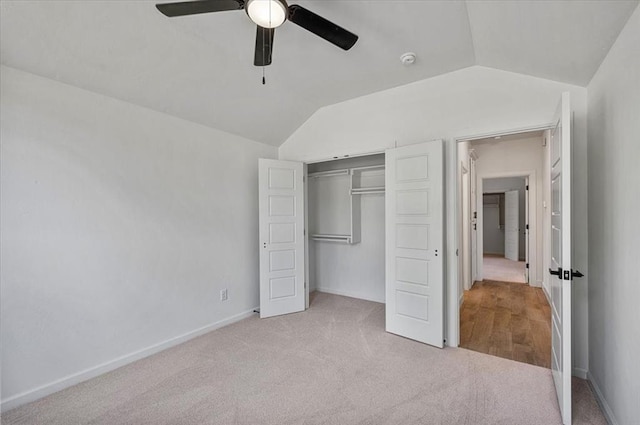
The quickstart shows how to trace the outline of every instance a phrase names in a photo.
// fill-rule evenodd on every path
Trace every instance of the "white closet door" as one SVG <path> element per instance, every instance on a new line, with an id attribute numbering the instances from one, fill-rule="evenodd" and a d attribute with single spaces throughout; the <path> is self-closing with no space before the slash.
<path id="1" fill-rule="evenodd" d="M 305 260 L 303 164 L 294 162 L 259 159 L 259 224 L 260 246 L 260 314 L 262 318 L 302 311 L 305 309 Z"/>
<path id="2" fill-rule="evenodd" d="M 443 347 L 444 297 L 443 249 L 443 151 L 442 140 L 386 150 L 386 331 L 439 347 Z"/>
<path id="3" fill-rule="evenodd" d="M 519 261 L 519 192 L 515 190 L 513 191 L 507 191 L 505 194 L 505 257 L 513 261 Z"/>
<path id="4" fill-rule="evenodd" d="M 572 424 L 571 379 L 572 370 L 571 355 L 571 300 L 572 296 L 571 231 L 571 119 L 570 96 L 568 92 L 563 94 L 555 118 L 555 126 L 551 131 L 551 142 L 550 146 L 551 156 L 551 242 L 550 277 L 552 321 L 552 349 L 551 368 L 564 425 Z"/>

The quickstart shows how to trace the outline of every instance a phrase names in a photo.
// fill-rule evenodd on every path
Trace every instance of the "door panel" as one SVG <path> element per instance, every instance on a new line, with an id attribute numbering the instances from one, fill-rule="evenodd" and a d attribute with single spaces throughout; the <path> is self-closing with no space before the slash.
<path id="1" fill-rule="evenodd" d="M 571 113 L 569 93 L 563 93 L 560 105 L 556 114 L 555 126 L 551 131 L 550 159 L 551 169 L 551 246 L 550 271 L 558 275 L 550 274 L 552 325 L 552 353 L 551 364 L 553 377 L 564 425 L 570 425 L 572 421 L 571 400 L 571 376 L 572 370 L 571 355 L 571 215 Z"/>
<path id="2" fill-rule="evenodd" d="M 260 244 L 260 314 L 262 318 L 301 311 L 305 309 L 304 226 L 303 164 L 299 163 L 283 161 L 259 159 L 259 222 Z"/>
<path id="3" fill-rule="evenodd" d="M 386 156 L 386 331 L 439 347 L 443 346 L 444 301 L 443 258 L 443 155 L 442 142 L 438 141 L 387 150 Z"/>
<path id="4" fill-rule="evenodd" d="M 519 261 L 519 194 L 517 190 L 505 192 L 505 257 L 510 260 L 515 261 Z"/>

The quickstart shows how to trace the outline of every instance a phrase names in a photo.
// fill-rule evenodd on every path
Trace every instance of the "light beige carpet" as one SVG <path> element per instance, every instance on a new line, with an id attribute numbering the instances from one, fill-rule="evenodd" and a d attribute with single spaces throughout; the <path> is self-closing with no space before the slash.
<path id="1" fill-rule="evenodd" d="M 513 261 L 503 257 L 489 255 L 485 255 L 483 258 L 483 279 L 486 280 L 505 282 L 526 283 L 525 276 L 525 261 Z"/>
<path id="2" fill-rule="evenodd" d="M 366 301 L 317 293 L 308 312 L 269 319 L 250 318 L 4 414 L 2 424 L 155 424 L 428 424 L 555 425 L 560 421 L 550 370 L 462 349 L 438 349 L 384 332 L 384 305 Z M 588 387 L 581 385 L 577 392 L 577 424 L 605 424 Z"/>

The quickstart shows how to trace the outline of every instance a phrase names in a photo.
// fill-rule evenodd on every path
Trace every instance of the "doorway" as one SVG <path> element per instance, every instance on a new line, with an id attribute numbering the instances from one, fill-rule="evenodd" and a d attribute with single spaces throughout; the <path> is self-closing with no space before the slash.
<path id="1" fill-rule="evenodd" d="M 458 146 L 459 165 L 467 170 L 459 173 L 459 198 L 462 202 L 458 229 L 463 249 L 460 261 L 463 295 L 460 301 L 460 347 L 549 368 L 551 364 L 551 313 L 547 297 L 543 289 L 543 259 L 546 255 L 544 239 L 545 203 L 549 195 L 543 178 L 547 173 L 548 161 L 544 160 L 548 154 L 545 129 L 466 141 Z M 473 168 L 475 176 L 470 173 Z"/>
<path id="2" fill-rule="evenodd" d="M 492 178 L 484 180 L 483 185 L 482 209 L 483 223 L 483 261 L 484 279 L 501 282 L 528 283 L 528 265 L 527 261 L 529 244 L 528 225 L 528 207 L 530 203 L 528 197 L 528 177 L 524 176 L 514 177 Z"/>

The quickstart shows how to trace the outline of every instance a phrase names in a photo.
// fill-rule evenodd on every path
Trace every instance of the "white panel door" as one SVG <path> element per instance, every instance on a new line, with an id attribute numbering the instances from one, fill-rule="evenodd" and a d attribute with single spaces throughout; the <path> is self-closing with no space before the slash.
<path id="1" fill-rule="evenodd" d="M 551 205 L 551 241 L 550 276 L 552 323 L 552 356 L 551 361 L 552 371 L 563 422 L 566 425 L 572 424 L 571 397 L 571 375 L 572 371 L 571 354 L 571 281 L 572 277 L 571 266 L 571 129 L 571 114 L 569 93 L 563 93 L 555 119 L 555 127 L 551 130 L 550 159 Z"/>
<path id="2" fill-rule="evenodd" d="M 517 261 L 519 260 L 519 194 L 517 190 L 513 191 L 509 191 L 505 193 L 505 257 L 510 260 Z"/>
<path id="3" fill-rule="evenodd" d="M 386 331 L 439 347 L 443 347 L 444 297 L 443 252 L 443 149 L 441 140 L 427 143 L 386 150 Z"/>
<path id="4" fill-rule="evenodd" d="M 259 225 L 260 247 L 260 314 L 262 318 L 302 311 L 305 309 L 304 204 L 303 175 L 303 164 L 294 162 L 259 159 Z"/>

